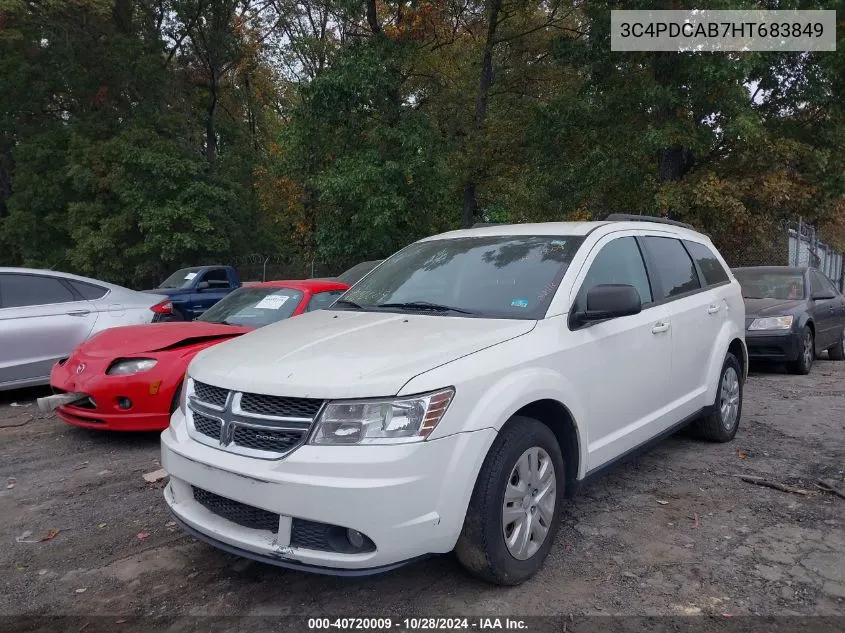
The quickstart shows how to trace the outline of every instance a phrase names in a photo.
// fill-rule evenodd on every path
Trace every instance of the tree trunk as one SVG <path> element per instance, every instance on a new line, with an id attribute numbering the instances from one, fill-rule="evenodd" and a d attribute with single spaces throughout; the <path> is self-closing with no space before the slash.
<path id="1" fill-rule="evenodd" d="M 378 19 L 376 5 L 376 0 L 367 0 L 366 8 L 367 20 L 369 27 L 374 34 L 378 34 L 382 32 Z"/>
<path id="2" fill-rule="evenodd" d="M 486 121 L 490 88 L 493 82 L 493 71 L 492 62 L 496 31 L 502 4 L 502 0 L 489 0 L 489 9 L 488 26 L 483 55 L 479 80 L 479 88 L 476 100 L 474 118 L 474 137 L 479 139 Z M 476 194 L 477 178 L 474 174 L 463 185 L 463 206 L 461 228 L 469 228 L 473 225 L 478 207 Z"/>
<path id="3" fill-rule="evenodd" d="M 210 102 L 207 110 L 206 123 L 206 158 L 210 165 L 215 161 L 217 150 L 217 143 L 215 119 L 218 102 L 217 87 L 217 73 L 212 68 L 211 73 Z"/>

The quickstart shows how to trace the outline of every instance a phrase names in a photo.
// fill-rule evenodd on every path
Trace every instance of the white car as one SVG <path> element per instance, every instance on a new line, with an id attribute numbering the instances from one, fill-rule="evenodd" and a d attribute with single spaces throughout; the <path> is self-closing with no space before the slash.
<path id="1" fill-rule="evenodd" d="M 170 311 L 169 299 L 164 296 L 139 292 L 93 279 L 55 271 L 0 267 L 0 390 L 20 388 L 48 383 L 51 370 L 55 363 L 67 357 L 74 348 L 101 330 L 113 327 L 151 322 L 158 314 Z"/>
<path id="2" fill-rule="evenodd" d="M 426 555 L 455 551 L 462 564 L 480 578 L 499 584 L 519 584 L 537 571 L 552 546 L 564 502 L 587 479 L 633 451 L 691 422 L 708 441 L 729 442 L 738 430 L 747 365 L 743 300 L 739 285 L 707 237 L 677 223 L 636 216 L 639 220 L 487 226 L 442 234 L 416 242 L 384 261 L 327 309 L 273 325 L 201 352 L 190 365 L 182 402 L 162 436 L 162 463 L 171 476 L 164 495 L 173 517 L 191 534 L 224 550 L 283 567 L 348 575 L 381 572 Z"/>

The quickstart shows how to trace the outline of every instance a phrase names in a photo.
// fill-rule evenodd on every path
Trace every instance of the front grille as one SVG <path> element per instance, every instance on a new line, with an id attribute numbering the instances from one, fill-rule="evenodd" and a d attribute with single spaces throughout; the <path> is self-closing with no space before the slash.
<path id="1" fill-rule="evenodd" d="M 278 533 L 280 515 L 229 499 L 197 487 L 193 487 L 193 496 L 195 500 L 208 510 L 216 515 L 239 525 L 252 529 L 269 531 L 275 534 Z"/>
<path id="2" fill-rule="evenodd" d="M 217 407 L 224 407 L 228 394 L 228 390 L 203 383 L 195 381 L 193 385 L 194 389 L 194 395 L 197 400 L 210 404 Z"/>
<path id="3" fill-rule="evenodd" d="M 303 438 L 303 431 L 288 431 L 274 430 L 267 428 L 256 429 L 237 425 L 234 430 L 233 439 L 234 444 L 240 446 L 257 450 L 281 453 L 286 452 L 297 445 Z"/>
<path id="4" fill-rule="evenodd" d="M 218 440 L 220 439 L 221 427 L 220 421 L 193 411 L 193 424 L 197 431 L 213 439 Z"/>
<path id="5" fill-rule="evenodd" d="M 240 407 L 243 412 L 276 417 L 305 418 L 312 419 L 318 412 L 324 401 L 317 399 L 283 397 L 249 393 L 244 393 L 241 398 Z"/>

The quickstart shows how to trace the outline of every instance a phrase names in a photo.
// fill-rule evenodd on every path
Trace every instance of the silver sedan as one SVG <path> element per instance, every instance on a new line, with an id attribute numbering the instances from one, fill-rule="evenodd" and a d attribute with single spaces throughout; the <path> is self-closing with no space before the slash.
<path id="1" fill-rule="evenodd" d="M 99 331 L 112 327 L 152 322 L 158 313 L 167 311 L 168 297 L 139 292 L 108 283 L 60 272 L 19 268 L 0 268 L 0 391 L 48 383 L 51 369 L 57 361 L 68 356 L 73 349 Z"/>

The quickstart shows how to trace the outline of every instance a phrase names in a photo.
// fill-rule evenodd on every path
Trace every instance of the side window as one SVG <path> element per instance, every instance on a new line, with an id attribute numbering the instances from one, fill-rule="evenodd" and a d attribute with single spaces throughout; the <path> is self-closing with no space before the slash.
<path id="1" fill-rule="evenodd" d="M 709 247 L 703 244 L 697 242 L 685 241 L 684 243 L 689 253 L 698 265 L 704 277 L 704 281 L 708 286 L 712 286 L 727 282 L 729 278 L 727 273 L 718 259 Z"/>
<path id="2" fill-rule="evenodd" d="M 653 263 L 657 268 L 661 282 L 663 297 L 668 299 L 699 289 L 701 285 L 693 262 L 679 239 L 660 237 L 648 236 L 643 238 L 644 243 Z"/>
<path id="3" fill-rule="evenodd" d="M 75 280 L 67 280 L 73 287 L 84 299 L 93 300 L 99 299 L 107 295 L 108 289 L 97 285 Z"/>
<path id="4" fill-rule="evenodd" d="M 312 295 L 306 308 L 306 312 L 324 309 L 332 305 L 336 299 L 345 292 L 337 289 L 336 291 L 328 291 Z"/>
<path id="5" fill-rule="evenodd" d="M 3 308 L 9 308 L 55 304 L 75 301 L 74 295 L 62 282 L 55 278 L 35 275 L 3 274 L 0 278 L 0 293 L 3 298 Z"/>
<path id="6" fill-rule="evenodd" d="M 821 273 L 813 269 L 810 273 L 812 294 L 831 294 L 835 297 L 838 293 L 833 284 Z"/>
<path id="7" fill-rule="evenodd" d="M 614 240 L 604 246 L 593 261 L 579 292 L 577 302 L 580 307 L 585 308 L 586 293 L 595 286 L 606 284 L 628 284 L 637 289 L 643 305 L 651 303 L 653 298 L 644 262 L 635 238 L 631 237 L 623 237 Z"/>
<path id="8" fill-rule="evenodd" d="M 222 288 L 229 287 L 229 279 L 226 270 L 222 269 L 211 269 L 205 273 L 202 280 L 208 283 L 211 288 Z"/>

